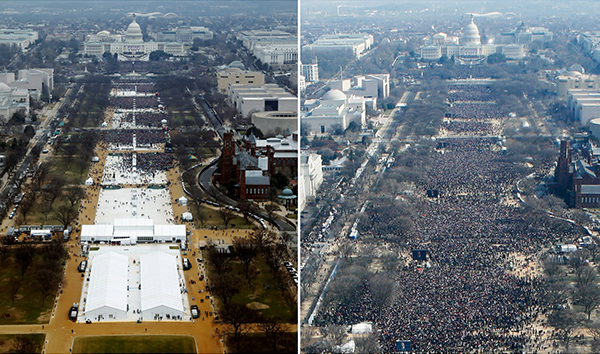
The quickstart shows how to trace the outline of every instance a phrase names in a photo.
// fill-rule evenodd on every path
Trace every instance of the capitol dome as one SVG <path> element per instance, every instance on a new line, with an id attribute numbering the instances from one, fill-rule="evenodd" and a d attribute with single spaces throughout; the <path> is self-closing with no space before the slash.
<path id="1" fill-rule="evenodd" d="M 348 97 L 341 91 L 337 89 L 333 89 L 324 94 L 321 98 L 322 101 L 345 100 Z"/>
<path id="2" fill-rule="evenodd" d="M 464 29 L 463 34 L 461 38 L 461 44 L 467 44 L 472 43 L 477 44 L 481 44 L 481 40 L 478 27 L 474 24 L 473 20 L 473 16 L 471 16 L 470 22 Z"/>
<path id="3" fill-rule="evenodd" d="M 11 93 L 12 90 L 11 89 L 7 84 L 3 83 L 0 82 L 0 93 L 4 94 L 9 93 Z"/>
<path id="4" fill-rule="evenodd" d="M 126 33 L 126 41 L 129 42 L 142 42 L 143 40 L 143 36 L 142 31 L 139 25 L 136 21 L 134 16 L 132 23 L 128 26 Z"/>

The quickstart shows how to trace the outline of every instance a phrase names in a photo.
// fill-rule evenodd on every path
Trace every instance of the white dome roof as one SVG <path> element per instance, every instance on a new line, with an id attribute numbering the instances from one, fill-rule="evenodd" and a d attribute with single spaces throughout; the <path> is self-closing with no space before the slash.
<path id="1" fill-rule="evenodd" d="M 343 92 L 337 89 L 333 89 L 335 90 L 331 90 L 324 94 L 321 98 L 321 100 L 345 100 L 347 97 Z"/>
<path id="2" fill-rule="evenodd" d="M 3 83 L 0 82 L 0 93 L 10 93 L 12 91 L 10 87 L 7 84 Z"/>
<path id="3" fill-rule="evenodd" d="M 478 26 L 474 24 L 473 19 L 473 17 L 471 17 L 470 23 L 464 28 L 463 35 L 461 39 L 462 44 L 470 43 L 474 43 L 479 44 L 481 43 L 479 31 Z"/>
<path id="4" fill-rule="evenodd" d="M 132 23 L 128 26 L 126 33 L 126 41 L 130 42 L 135 41 L 142 41 L 143 35 L 142 36 L 142 31 L 139 25 L 136 21 L 134 16 Z"/>

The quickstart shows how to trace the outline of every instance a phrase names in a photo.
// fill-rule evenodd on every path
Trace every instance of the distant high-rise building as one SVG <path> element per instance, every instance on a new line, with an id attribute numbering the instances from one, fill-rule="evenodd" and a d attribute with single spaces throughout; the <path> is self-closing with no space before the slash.
<path id="1" fill-rule="evenodd" d="M 302 71 L 301 69 L 301 74 L 305 77 L 305 81 L 311 83 L 319 81 L 319 72 L 318 61 L 316 57 L 313 62 L 314 63 L 306 64 L 302 63 L 301 65 Z"/>

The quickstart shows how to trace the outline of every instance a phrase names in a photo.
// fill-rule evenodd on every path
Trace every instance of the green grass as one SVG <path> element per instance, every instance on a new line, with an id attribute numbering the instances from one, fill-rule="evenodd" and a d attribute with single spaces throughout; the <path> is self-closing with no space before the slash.
<path id="1" fill-rule="evenodd" d="M 277 285 L 270 267 L 267 265 L 263 255 L 258 255 L 252 264 L 260 271 L 260 274 L 256 274 L 251 278 L 253 287 L 249 286 L 246 281 L 243 268 L 237 261 L 231 263 L 230 275 L 231 274 L 239 278 L 239 293 L 233 296 L 232 302 L 244 304 L 246 305 L 255 302 L 269 306 L 268 308 L 259 310 L 261 314 L 267 317 L 275 317 L 284 322 L 289 322 L 296 314 L 292 314 L 292 310 L 283 298 L 282 291 L 277 289 Z M 270 285 L 270 289 L 266 290 L 264 285 Z M 206 259 L 206 253 L 202 256 Z M 216 299 L 220 306 L 220 301 Z"/>
<path id="2" fill-rule="evenodd" d="M 277 345 L 277 350 L 273 350 L 272 343 L 267 339 L 263 333 L 251 333 L 243 337 L 240 341 L 240 348 L 243 353 L 297 353 L 297 332 L 284 333 Z M 232 353 L 236 353 L 237 344 L 228 336 L 226 340 L 227 347 Z"/>
<path id="3" fill-rule="evenodd" d="M 97 336 L 79 337 L 75 338 L 73 346 L 73 353 L 196 353 L 196 347 L 193 337 L 187 336 L 165 336 L 139 335 L 137 336 Z"/>
<path id="4" fill-rule="evenodd" d="M 200 208 L 201 212 L 206 216 L 206 220 L 204 223 L 204 228 L 207 228 L 211 226 L 216 226 L 220 228 L 224 228 L 224 224 L 219 214 L 218 210 L 206 207 L 203 204 Z M 230 221 L 228 228 L 241 229 L 252 229 L 257 226 L 249 219 L 247 224 L 243 216 L 239 216 Z M 196 215 L 194 215 L 196 221 L 195 222 L 198 227 L 202 226 L 201 225 Z M 195 208 L 191 208 L 193 213 L 195 213 Z"/>
<path id="5" fill-rule="evenodd" d="M 10 293 L 10 278 L 21 278 L 21 273 L 20 269 L 16 264 L 13 258 L 5 260 L 4 264 L 0 269 L 0 296 L 0 314 L 11 314 L 10 319 L 0 315 L 0 325 L 27 324 L 48 323 L 49 315 L 44 321 L 40 321 L 39 317 L 44 313 L 49 313 L 52 307 L 54 298 L 51 294 L 45 301 L 45 306 L 41 307 L 41 295 L 35 288 L 35 282 L 31 275 L 36 262 L 41 260 L 41 255 L 36 255 L 34 259 L 34 263 L 28 268 L 19 291 L 12 305 Z M 62 315 L 67 316 L 66 312 L 65 314 L 57 314 L 58 316 Z"/>
<path id="6" fill-rule="evenodd" d="M 13 341 L 18 335 L 0 335 L 0 353 L 7 353 L 12 352 L 13 346 Z M 44 344 L 45 334 L 21 334 L 21 336 L 25 336 L 30 338 L 35 344 L 36 349 L 33 353 L 41 353 Z"/>
<path id="7" fill-rule="evenodd" d="M 51 172 L 63 174 L 66 178 L 69 184 L 77 184 L 81 185 L 85 180 L 87 176 L 87 173 L 89 170 L 90 161 L 86 161 L 86 164 L 82 174 L 80 174 L 80 167 L 78 161 L 79 158 L 76 156 L 73 157 L 70 163 L 68 163 L 67 158 L 59 156 L 55 156 L 52 161 L 52 168 Z"/>

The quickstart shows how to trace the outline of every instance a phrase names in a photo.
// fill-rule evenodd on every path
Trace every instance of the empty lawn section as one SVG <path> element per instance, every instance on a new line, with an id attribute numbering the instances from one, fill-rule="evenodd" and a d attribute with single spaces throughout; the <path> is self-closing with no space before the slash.
<path id="1" fill-rule="evenodd" d="M 141 335 L 135 336 L 93 336 L 79 337 L 75 338 L 73 346 L 73 353 L 196 353 L 196 346 L 193 338 L 189 336 L 163 336 Z"/>

